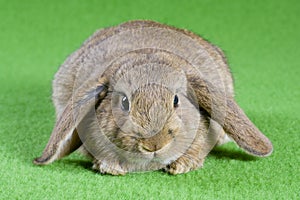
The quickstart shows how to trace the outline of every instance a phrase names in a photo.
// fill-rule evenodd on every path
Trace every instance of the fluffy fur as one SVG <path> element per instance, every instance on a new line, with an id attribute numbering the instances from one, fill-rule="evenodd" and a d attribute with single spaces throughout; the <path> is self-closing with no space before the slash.
<path id="1" fill-rule="evenodd" d="M 44 165 L 69 154 L 81 146 L 93 159 L 94 164 L 93 168 L 103 173 L 107 173 L 116 175 L 134 171 L 142 171 L 163 169 L 172 174 L 184 173 L 201 167 L 206 156 L 216 144 L 221 144 L 228 141 L 227 134 L 242 148 L 252 155 L 259 156 L 268 156 L 272 151 L 272 144 L 252 123 L 234 101 L 233 82 L 224 54 L 221 50 L 193 33 L 151 21 L 133 21 L 98 31 L 87 40 L 82 46 L 67 59 L 56 74 L 53 83 L 53 100 L 56 110 L 57 122 L 42 156 L 34 160 L 35 164 Z"/>

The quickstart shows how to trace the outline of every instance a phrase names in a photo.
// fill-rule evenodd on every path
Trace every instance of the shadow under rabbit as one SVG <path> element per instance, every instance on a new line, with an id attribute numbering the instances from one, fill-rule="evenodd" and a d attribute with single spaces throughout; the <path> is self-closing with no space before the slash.
<path id="1" fill-rule="evenodd" d="M 228 149 L 224 147 L 215 147 L 209 154 L 210 157 L 213 157 L 217 159 L 235 160 L 244 161 L 254 161 L 258 159 L 259 158 L 249 155 L 246 153 L 240 150 Z"/>

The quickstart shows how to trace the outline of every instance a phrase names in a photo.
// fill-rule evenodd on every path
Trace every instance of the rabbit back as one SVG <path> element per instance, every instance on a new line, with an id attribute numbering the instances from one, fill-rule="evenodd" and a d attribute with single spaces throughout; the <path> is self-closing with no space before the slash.
<path id="1" fill-rule="evenodd" d="M 174 43 L 177 47 L 177 54 L 182 54 L 183 58 L 189 60 L 197 69 L 202 76 L 214 85 L 224 89 L 229 96 L 233 96 L 233 80 L 224 55 L 221 49 L 211 44 L 202 38 L 195 34 L 186 30 L 176 28 L 151 21 L 131 21 L 114 27 L 106 28 L 97 31 L 83 43 L 81 47 L 67 58 L 65 62 L 61 65 L 53 80 L 53 93 L 52 97 L 56 110 L 56 117 L 60 116 L 68 101 L 76 89 L 85 81 L 94 75 L 103 73 L 108 65 L 116 59 L 126 53 L 141 48 L 154 48 L 165 49 L 169 51 L 174 50 L 174 46 L 166 46 L 165 44 Z M 162 31 L 171 34 L 167 41 L 160 41 L 159 37 L 155 36 L 156 32 Z M 126 37 L 126 42 L 119 38 Z M 179 44 L 176 44 L 179 40 L 183 41 Z"/>

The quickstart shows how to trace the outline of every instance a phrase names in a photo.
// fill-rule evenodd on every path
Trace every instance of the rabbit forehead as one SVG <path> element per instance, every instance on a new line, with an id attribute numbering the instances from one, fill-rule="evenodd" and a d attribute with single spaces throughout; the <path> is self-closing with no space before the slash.
<path id="1" fill-rule="evenodd" d="M 180 57 L 173 55 L 169 52 L 164 51 L 155 49 L 140 49 L 140 50 L 131 52 L 119 58 L 109 67 L 108 74 L 110 71 L 110 81 L 111 89 L 115 91 L 123 92 L 129 96 L 133 94 L 135 91 L 148 85 L 159 85 L 166 88 L 174 93 L 182 92 L 186 91 L 187 83 L 187 78 L 185 73 L 183 69 L 187 67 L 188 63 Z"/>
<path id="2" fill-rule="evenodd" d="M 138 91 L 143 91 L 148 90 L 148 92 L 153 92 L 153 94 L 158 92 L 161 93 L 167 90 L 173 93 L 183 92 L 186 91 L 187 80 L 186 79 L 185 74 L 182 74 L 173 70 L 170 67 L 159 64 L 153 63 L 147 63 L 142 65 L 136 66 L 125 72 L 122 77 L 119 78 L 115 83 L 114 87 L 114 91 L 119 91 L 131 96 Z"/>

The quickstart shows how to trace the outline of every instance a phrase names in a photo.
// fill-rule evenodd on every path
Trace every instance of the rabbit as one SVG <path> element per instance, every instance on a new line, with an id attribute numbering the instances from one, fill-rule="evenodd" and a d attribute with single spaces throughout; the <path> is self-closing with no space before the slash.
<path id="1" fill-rule="evenodd" d="M 234 100 L 233 78 L 222 50 L 192 32 L 148 20 L 137 20 L 126 22 L 117 26 L 107 28 L 97 31 L 83 43 L 81 47 L 67 58 L 55 75 L 53 83 L 53 100 L 56 111 L 56 123 L 48 143 L 41 157 L 34 159 L 34 165 L 47 165 L 79 149 L 93 160 L 93 169 L 103 174 L 123 175 L 129 172 L 137 172 L 161 170 L 171 174 L 182 174 L 202 167 L 205 159 L 209 153 L 216 145 L 220 145 L 229 141 L 233 141 L 250 155 L 261 157 L 269 156 L 273 150 L 272 142 L 257 129 Z"/>

